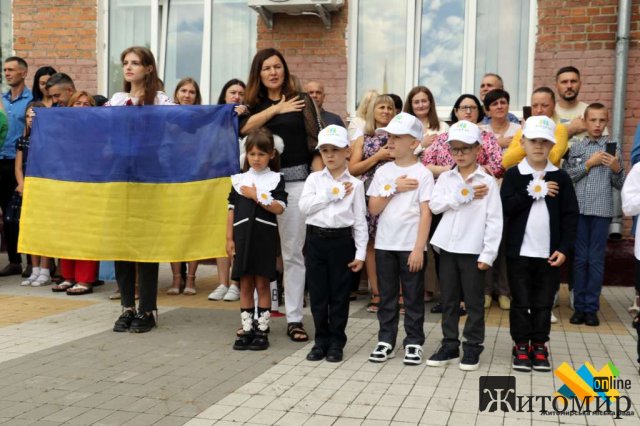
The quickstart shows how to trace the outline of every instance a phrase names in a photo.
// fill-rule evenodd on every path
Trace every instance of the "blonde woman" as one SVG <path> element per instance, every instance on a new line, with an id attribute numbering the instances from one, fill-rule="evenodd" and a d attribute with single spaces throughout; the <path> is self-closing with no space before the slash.
<path id="1" fill-rule="evenodd" d="M 371 108 L 373 103 L 378 96 L 378 93 L 374 90 L 369 90 L 364 93 L 356 111 L 356 115 L 350 122 L 348 126 L 348 133 L 349 141 L 352 143 L 360 136 L 364 135 L 364 129 L 366 122 L 367 113 Z"/>

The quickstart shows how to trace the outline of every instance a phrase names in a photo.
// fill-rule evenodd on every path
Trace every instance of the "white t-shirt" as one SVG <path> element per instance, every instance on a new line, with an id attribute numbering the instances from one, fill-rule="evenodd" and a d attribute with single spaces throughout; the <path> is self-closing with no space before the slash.
<path id="1" fill-rule="evenodd" d="M 138 105 L 139 99 L 137 98 L 130 97 L 129 93 L 125 92 L 116 92 L 112 97 L 105 105 L 108 106 L 123 106 L 127 104 L 127 101 L 131 100 L 134 105 Z M 171 100 L 164 92 L 158 91 L 154 101 L 154 105 L 175 105 Z"/>
<path id="2" fill-rule="evenodd" d="M 550 218 L 544 197 L 533 202 L 527 221 L 524 237 L 520 252 L 520 256 L 538 258 L 547 258 L 551 255 L 550 250 L 551 241 L 550 228 Z M 519 172 L 523 175 L 533 175 L 533 178 L 540 178 L 545 172 L 559 170 L 552 163 L 548 161 L 544 171 L 540 172 L 533 169 L 525 158 L 517 165 Z"/>
<path id="3" fill-rule="evenodd" d="M 407 167 L 400 167 L 394 162 L 388 162 L 379 168 L 375 173 L 371 184 L 367 192 L 367 196 L 382 196 L 384 185 L 394 181 L 399 177 L 405 175 L 409 178 L 418 179 L 418 186 L 416 190 L 393 194 L 390 201 L 380 215 L 376 232 L 375 249 L 394 251 L 413 251 L 418 234 L 420 214 L 420 202 L 429 202 L 434 185 L 433 175 L 426 167 L 419 162 Z"/>

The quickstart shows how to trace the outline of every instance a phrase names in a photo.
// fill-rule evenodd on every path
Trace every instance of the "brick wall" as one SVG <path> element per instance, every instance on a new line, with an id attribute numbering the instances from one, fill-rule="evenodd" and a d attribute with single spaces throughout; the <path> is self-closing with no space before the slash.
<path id="1" fill-rule="evenodd" d="M 345 6 L 338 12 L 331 14 L 332 26 L 330 30 L 325 29 L 321 20 L 313 16 L 295 16 L 283 14 L 275 14 L 273 30 L 269 30 L 260 19 L 258 23 L 257 40 L 257 50 L 273 47 L 282 52 L 292 73 L 299 77 L 303 85 L 307 80 L 316 79 L 324 83 L 326 96 L 323 108 L 336 113 L 346 118 L 347 67 L 347 48 L 346 39 L 347 17 L 346 1 Z"/>
<path id="2" fill-rule="evenodd" d="M 547 85 L 555 89 L 555 73 L 561 66 L 574 65 L 581 71 L 582 87 L 579 99 L 587 103 L 598 101 L 612 107 L 615 69 L 615 43 L 617 28 L 618 0 L 563 1 L 553 0 L 538 0 L 538 36 L 535 55 L 534 86 Z M 623 151 L 627 162 L 636 127 L 640 121 L 640 1 L 633 0 L 632 9 L 629 60 L 627 72 L 627 84 Z"/>
<path id="3" fill-rule="evenodd" d="M 58 71 L 67 73 L 73 78 L 77 89 L 86 90 L 90 93 L 97 93 L 97 43 L 97 0 L 13 0 L 13 46 L 15 55 L 23 57 L 29 63 L 29 73 L 26 85 L 31 86 L 35 72 L 41 66 L 47 65 L 52 66 Z"/>

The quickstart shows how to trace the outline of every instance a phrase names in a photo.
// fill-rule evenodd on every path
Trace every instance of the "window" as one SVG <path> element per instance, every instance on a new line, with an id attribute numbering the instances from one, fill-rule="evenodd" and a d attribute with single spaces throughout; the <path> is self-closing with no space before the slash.
<path id="1" fill-rule="evenodd" d="M 533 42 L 535 35 L 535 0 L 512 2 L 497 0 L 407 0 L 392 9 L 385 0 L 353 0 L 350 4 L 350 38 L 356 41 L 350 45 L 350 61 L 349 110 L 353 112 L 363 93 L 369 89 L 399 94 L 402 98 L 415 84 L 425 85 L 433 91 L 440 117 L 446 117 L 457 97 L 463 93 L 477 93 L 483 74 L 493 72 L 501 75 L 511 96 L 511 109 L 515 111 L 527 104 L 533 76 Z"/>
<path id="2" fill-rule="evenodd" d="M 122 74 L 119 55 L 127 46 L 138 45 L 149 47 L 156 57 L 160 78 L 164 80 L 166 93 L 171 96 L 178 81 L 187 76 L 199 81 L 204 103 L 215 103 L 223 83 L 232 78 L 247 79 L 251 59 L 255 53 L 256 40 L 257 16 L 247 5 L 247 0 L 112 0 L 106 3 L 109 22 L 107 80 L 106 84 L 109 95 L 122 89 Z"/>

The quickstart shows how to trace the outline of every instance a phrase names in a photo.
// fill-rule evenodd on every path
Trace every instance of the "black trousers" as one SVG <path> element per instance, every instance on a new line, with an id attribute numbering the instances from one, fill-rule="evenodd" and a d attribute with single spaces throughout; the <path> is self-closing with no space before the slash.
<path id="1" fill-rule="evenodd" d="M 345 332 L 349 313 L 349 297 L 354 273 L 346 266 L 355 258 L 355 244 L 352 237 L 348 236 L 329 238 L 321 236 L 308 232 L 305 247 L 306 280 L 310 298 L 310 306 L 313 317 L 315 329 L 315 345 L 326 350 L 333 348 L 343 349 L 348 339 Z"/>
<path id="2" fill-rule="evenodd" d="M 17 182 L 15 176 L 15 159 L 0 159 L 0 207 L 4 213 L 7 209 L 10 200 L 17 186 Z M 4 234 L 8 257 L 10 263 L 20 263 L 23 261 L 17 251 L 19 227 L 18 223 L 11 223 L 3 220 Z"/>
<path id="3" fill-rule="evenodd" d="M 157 305 L 158 275 L 159 267 L 158 263 L 141 263 L 137 262 L 115 261 L 115 271 L 116 279 L 121 296 L 121 305 L 125 308 L 135 308 L 135 291 L 136 271 L 138 276 L 139 296 L 139 310 L 143 312 L 149 312 L 157 310 Z"/>
<path id="4" fill-rule="evenodd" d="M 640 260 L 636 259 L 634 259 L 635 263 L 635 287 L 636 291 L 640 292 Z"/>
<path id="5" fill-rule="evenodd" d="M 378 340 L 395 346 L 398 331 L 399 317 L 399 310 L 398 301 L 400 285 L 402 286 L 405 310 L 404 326 L 406 335 L 402 345 L 414 344 L 423 345 L 425 340 L 424 327 L 424 271 L 427 261 L 426 251 L 424 254 L 423 268 L 416 272 L 410 272 L 407 263 L 410 251 L 391 251 L 375 249 L 376 268 L 380 298 L 380 302 L 377 315 L 380 329 L 378 336 Z"/>
<path id="6" fill-rule="evenodd" d="M 477 268 L 478 255 L 453 253 L 441 249 L 440 254 L 440 263 L 441 267 L 440 276 L 442 305 L 443 309 L 442 318 L 443 346 L 458 348 L 460 344 L 459 335 L 459 312 L 460 300 L 464 300 L 468 316 L 465 323 L 463 334 L 465 341 L 463 345 L 465 349 L 480 349 L 484 341 L 485 334 L 484 311 L 484 292 L 485 272 Z"/>
<path id="7" fill-rule="evenodd" d="M 507 268 L 512 299 L 510 313 L 510 330 L 512 338 L 516 343 L 537 342 L 541 343 L 549 341 L 550 326 L 550 316 L 555 294 L 559 288 L 560 278 L 560 268 L 550 266 L 545 258 L 521 257 L 507 259 Z"/>

